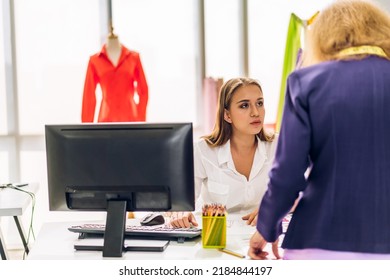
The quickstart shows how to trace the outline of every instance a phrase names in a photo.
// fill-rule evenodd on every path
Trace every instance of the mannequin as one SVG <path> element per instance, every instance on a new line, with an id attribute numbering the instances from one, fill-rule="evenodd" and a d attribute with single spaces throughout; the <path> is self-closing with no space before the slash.
<path id="1" fill-rule="evenodd" d="M 121 53 L 122 49 L 121 44 L 117 35 L 113 33 L 113 27 L 111 27 L 111 30 L 107 38 L 106 47 L 107 55 L 109 59 L 115 67 L 117 66 Z"/>
<path id="2" fill-rule="evenodd" d="M 142 65 L 139 53 L 133 50 L 127 48 L 120 42 L 111 25 L 111 30 L 107 37 L 106 42 L 100 51 L 90 56 L 84 86 L 82 106 L 82 122 L 95 122 L 95 111 L 99 109 L 97 118 L 97 122 L 133 122 L 146 121 L 146 112 L 148 100 L 148 86 Z M 99 83 L 102 93 L 102 99 L 99 106 L 96 102 L 96 88 Z"/>

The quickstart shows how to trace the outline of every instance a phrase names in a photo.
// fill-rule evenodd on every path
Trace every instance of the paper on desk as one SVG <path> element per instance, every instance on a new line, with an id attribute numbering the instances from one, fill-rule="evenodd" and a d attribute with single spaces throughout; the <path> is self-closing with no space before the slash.
<path id="1" fill-rule="evenodd" d="M 229 235 L 246 235 L 250 236 L 256 231 L 256 227 L 251 225 L 246 224 L 246 221 L 241 219 L 229 219 L 228 217 L 227 224 L 227 230 Z"/>

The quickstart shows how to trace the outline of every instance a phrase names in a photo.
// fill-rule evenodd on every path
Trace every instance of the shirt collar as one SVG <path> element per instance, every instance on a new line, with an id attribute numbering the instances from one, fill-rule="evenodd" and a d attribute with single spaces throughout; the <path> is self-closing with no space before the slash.
<path id="1" fill-rule="evenodd" d="M 218 153 L 218 165 L 220 166 L 227 163 L 232 162 L 232 159 L 230 145 L 230 138 L 224 145 L 220 146 Z M 266 150 L 264 142 L 260 140 L 258 136 L 256 136 L 257 142 L 257 149 L 256 147 L 254 162 L 253 166 L 257 166 L 258 164 L 261 166 L 267 158 Z"/>
<path id="2" fill-rule="evenodd" d="M 121 45 L 121 55 L 118 62 L 118 66 L 130 53 L 130 50 L 128 49 L 123 45 Z M 102 48 L 98 55 L 101 56 L 106 56 L 104 57 L 108 58 L 106 47 L 106 45 L 105 43 L 102 47 Z"/>
<path id="3" fill-rule="evenodd" d="M 220 166 L 229 162 L 229 159 L 233 158 L 231 156 L 230 142 L 230 138 L 225 144 L 219 147 L 218 156 L 217 154 L 218 160 L 218 165 Z"/>

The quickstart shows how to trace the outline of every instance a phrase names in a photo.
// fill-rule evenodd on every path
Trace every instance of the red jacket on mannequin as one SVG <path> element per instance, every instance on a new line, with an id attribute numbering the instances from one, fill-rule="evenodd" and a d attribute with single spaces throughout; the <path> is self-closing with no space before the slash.
<path id="1" fill-rule="evenodd" d="M 96 103 L 96 88 L 99 83 L 102 90 L 102 99 L 97 122 L 121 122 L 146 121 L 146 110 L 148 99 L 148 87 L 140 59 L 139 53 L 132 51 L 121 45 L 121 52 L 116 65 L 110 59 L 107 53 L 106 45 L 105 44 L 100 52 L 91 56 L 88 65 L 84 88 L 82 104 L 82 122 L 93 122 L 95 113 Z M 139 102 L 135 103 L 134 96 L 136 92 L 139 97 Z"/>

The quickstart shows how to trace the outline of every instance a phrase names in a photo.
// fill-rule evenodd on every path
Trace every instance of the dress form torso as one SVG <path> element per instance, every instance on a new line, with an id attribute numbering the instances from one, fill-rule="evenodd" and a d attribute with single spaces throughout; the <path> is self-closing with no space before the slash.
<path id="1" fill-rule="evenodd" d="M 121 55 L 121 50 L 122 50 L 120 41 L 119 40 L 118 36 L 114 35 L 111 35 L 107 37 L 106 48 L 107 55 L 113 66 L 117 66 L 119 59 Z"/>
<path id="2" fill-rule="evenodd" d="M 102 98 L 97 119 L 98 122 L 119 122 L 142 121 L 146 121 L 146 109 L 148 101 L 148 88 L 139 53 L 128 49 L 120 42 L 117 35 L 110 33 L 107 37 L 106 42 L 100 51 L 91 56 L 88 65 L 83 94 L 82 117 L 82 122 L 94 122 L 95 115 L 95 111 L 98 107 L 95 90 L 99 84 L 102 92 Z M 134 94 L 138 95 L 138 102 L 135 101 Z"/>

